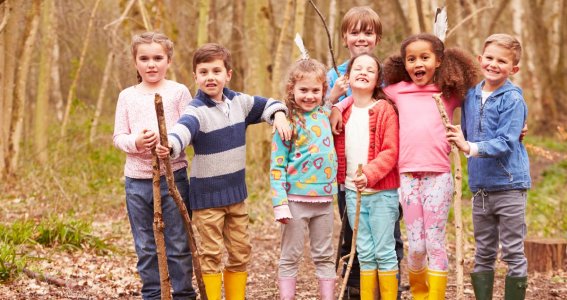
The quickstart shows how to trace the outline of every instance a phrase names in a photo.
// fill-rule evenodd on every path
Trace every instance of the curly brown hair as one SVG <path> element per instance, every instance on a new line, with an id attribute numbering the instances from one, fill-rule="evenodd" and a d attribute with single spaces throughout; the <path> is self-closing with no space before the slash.
<path id="1" fill-rule="evenodd" d="M 293 127 L 292 142 L 297 136 L 297 128 L 298 126 L 305 129 L 305 121 L 302 110 L 297 104 L 295 100 L 294 91 L 295 84 L 302 79 L 308 74 L 313 75 L 316 80 L 322 84 L 322 94 L 324 98 L 328 88 L 328 84 L 326 76 L 326 67 L 321 63 L 314 59 L 308 58 L 310 59 L 301 59 L 294 63 L 289 70 L 288 73 L 285 90 L 285 103 L 290 113 L 290 122 Z M 318 104 L 322 105 L 323 103 Z"/>
<path id="2" fill-rule="evenodd" d="M 417 41 L 425 41 L 430 43 L 433 52 L 441 64 L 437 69 L 434 76 L 434 82 L 441 90 L 444 96 L 448 99 L 454 97 L 462 101 L 466 94 L 467 90 L 474 86 L 478 83 L 479 77 L 479 69 L 472 55 L 466 51 L 460 48 L 451 48 L 445 49 L 443 42 L 434 35 L 427 33 L 420 33 L 409 37 L 401 43 L 400 54 L 396 54 L 392 55 L 385 60 L 384 68 L 385 84 L 393 84 L 402 81 L 411 82 L 411 78 L 405 68 L 406 47 L 410 44 Z"/>

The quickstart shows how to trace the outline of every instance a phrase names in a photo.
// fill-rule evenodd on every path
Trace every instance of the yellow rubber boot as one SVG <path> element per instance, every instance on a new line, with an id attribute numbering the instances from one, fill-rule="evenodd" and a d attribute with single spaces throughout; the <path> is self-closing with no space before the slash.
<path id="1" fill-rule="evenodd" d="M 383 300 L 397 300 L 398 284 L 398 270 L 392 270 L 390 271 L 378 271 L 378 280 L 381 298 Z"/>
<path id="2" fill-rule="evenodd" d="M 414 300 L 427 300 L 429 295 L 429 289 L 427 281 L 427 269 L 425 268 L 420 271 L 415 271 L 409 270 L 409 275 L 410 291 L 412 295 Z"/>
<path id="3" fill-rule="evenodd" d="M 210 300 L 221 300 L 222 273 L 212 273 L 210 274 L 203 274 L 203 281 L 205 285 L 205 289 L 207 294 L 207 298 Z"/>
<path id="4" fill-rule="evenodd" d="M 447 276 L 448 272 L 446 271 L 428 270 L 429 292 L 429 300 L 445 300 L 445 294 L 447 283 Z"/>
<path id="5" fill-rule="evenodd" d="M 224 286 L 225 296 L 226 300 L 244 300 L 245 298 L 246 290 L 247 272 L 231 272 L 226 270 L 223 272 L 224 278 Z"/>
<path id="6" fill-rule="evenodd" d="M 377 284 L 377 270 L 360 270 L 360 300 L 373 300 L 376 298 L 378 282 Z"/>

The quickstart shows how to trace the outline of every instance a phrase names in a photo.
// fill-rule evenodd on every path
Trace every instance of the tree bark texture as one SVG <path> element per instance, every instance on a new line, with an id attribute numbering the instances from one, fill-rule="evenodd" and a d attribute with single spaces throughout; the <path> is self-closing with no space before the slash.
<path id="1" fill-rule="evenodd" d="M 567 239 L 551 238 L 530 238 L 525 240 L 524 245 L 526 257 L 528 261 L 528 272 L 543 272 L 548 273 L 553 271 L 557 271 L 564 268 L 567 261 Z"/>
<path id="2" fill-rule="evenodd" d="M 47 149 L 48 143 L 49 113 L 49 100 L 51 85 L 51 67 L 53 59 L 53 51 L 40 51 L 40 57 L 39 72 L 37 84 L 37 93 L 35 111 L 33 119 L 34 124 L 33 137 L 34 145 L 37 155 L 37 161 L 42 164 L 46 163 L 48 159 L 48 153 Z M 55 21 L 54 15 L 55 9 L 54 0 L 46 0 L 42 2 L 41 21 L 42 34 L 41 38 L 41 49 L 53 49 L 54 41 L 57 37 L 54 30 L 54 26 L 53 22 Z"/>
<path id="3" fill-rule="evenodd" d="M 198 249 L 196 244 L 194 232 L 192 227 L 192 223 L 189 217 L 188 211 L 180 194 L 176 187 L 169 158 L 166 158 L 162 160 L 165 167 L 165 175 L 167 180 L 168 188 L 170 194 L 174 200 L 181 214 L 187 234 L 189 247 L 191 251 L 193 260 L 193 267 L 201 297 L 201 299 L 206 300 L 208 299 L 206 293 L 205 287 L 202 276 L 201 266 L 199 261 L 200 257 Z M 160 141 L 160 145 L 169 145 L 168 140 L 162 99 L 160 95 L 156 93 L 155 98 L 155 106 L 159 129 Z"/>
<path id="4" fill-rule="evenodd" d="M 171 290 L 171 286 L 168 269 L 166 248 L 164 234 L 164 229 L 165 227 L 163 218 L 161 193 L 160 184 L 160 163 L 154 147 L 152 150 L 153 161 L 152 159 L 152 172 L 153 196 L 154 220 L 153 225 L 154 237 L 156 245 L 156 250 L 158 261 L 158 265 L 160 281 L 161 295 L 161 299 L 172 299 Z"/>
<path id="5" fill-rule="evenodd" d="M 283 94 L 282 84 L 283 64 L 286 43 L 288 46 L 290 41 L 293 39 L 290 28 L 290 24 L 293 17 L 294 9 L 294 0 L 287 0 L 285 8 L 283 23 L 279 36 L 275 53 L 273 60 L 274 64 L 272 72 L 272 94 Z"/>
<path id="6" fill-rule="evenodd" d="M 21 55 L 18 61 L 19 65 L 16 71 L 16 85 L 14 91 L 14 100 L 12 108 L 12 113 L 8 138 L 8 150 L 5 156 L 5 174 L 9 175 L 14 173 L 17 165 L 20 149 L 20 144 L 23 134 L 22 130 L 23 126 L 27 87 L 28 78 L 37 32 L 39 27 L 40 11 L 40 0 L 33 0 L 32 9 L 30 13 L 30 20 L 26 27 L 24 47 Z"/>

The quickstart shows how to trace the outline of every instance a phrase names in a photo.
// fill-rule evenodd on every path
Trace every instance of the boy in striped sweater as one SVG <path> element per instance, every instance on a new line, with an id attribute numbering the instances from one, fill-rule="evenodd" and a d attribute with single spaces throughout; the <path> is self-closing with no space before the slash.
<path id="1" fill-rule="evenodd" d="M 245 299 L 247 272 L 247 265 L 250 259 L 251 247 L 247 230 L 249 220 L 246 206 L 244 201 L 247 197 L 245 178 L 246 149 L 245 142 L 246 129 L 248 125 L 265 121 L 274 125 L 280 135 L 289 140 L 291 133 L 286 117 L 287 107 L 277 100 L 248 95 L 233 91 L 225 87 L 232 75 L 230 51 L 218 44 L 205 44 L 196 51 L 193 58 L 193 67 L 194 77 L 199 89 L 193 101 L 189 104 L 177 123 L 169 132 L 169 148 L 162 145 L 157 146 L 156 151 L 160 157 L 177 157 L 189 144 L 193 145 L 195 154 L 190 173 L 190 193 L 189 198 L 192 217 L 201 238 L 201 263 L 208 300 L 221 299 L 221 286 L 224 276 L 225 295 L 226 299 Z M 222 261 L 223 246 L 227 248 L 228 259 L 223 272 Z"/>

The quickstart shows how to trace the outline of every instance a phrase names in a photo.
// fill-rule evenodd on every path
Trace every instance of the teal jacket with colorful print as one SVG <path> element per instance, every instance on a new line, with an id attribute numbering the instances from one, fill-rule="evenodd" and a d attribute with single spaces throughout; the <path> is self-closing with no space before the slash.
<path id="1" fill-rule="evenodd" d="M 282 141 L 278 133 L 274 135 L 272 143 L 270 178 L 272 198 L 274 207 L 288 204 L 288 195 L 313 196 L 331 196 L 337 193 L 336 175 L 337 171 L 337 158 L 334 147 L 332 134 L 328 117 L 329 110 L 321 106 L 309 112 L 304 113 L 305 127 L 297 126 L 297 137 L 292 141 Z"/>

